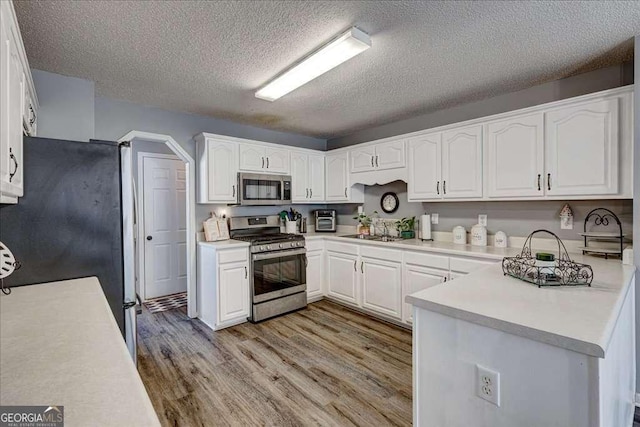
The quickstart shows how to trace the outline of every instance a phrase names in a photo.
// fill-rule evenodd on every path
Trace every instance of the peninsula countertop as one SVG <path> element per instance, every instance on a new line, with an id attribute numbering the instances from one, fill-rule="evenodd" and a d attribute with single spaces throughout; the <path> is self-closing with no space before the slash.
<path id="1" fill-rule="evenodd" d="M 134 425 L 139 426 L 160 426 L 159 421 L 106 300 L 97 277 L 86 278 L 12 288 L 11 295 L 0 295 L 0 405 L 64 405 L 65 426 L 85 426 L 89 425 L 112 426 Z"/>
<path id="2" fill-rule="evenodd" d="M 634 281 L 635 268 L 615 260 L 604 260 L 593 257 L 586 257 L 575 255 L 574 260 L 592 265 L 594 278 L 591 286 L 539 287 L 508 276 L 504 276 L 500 265 L 490 266 L 440 286 L 435 286 L 405 297 L 406 301 L 414 306 L 523 337 L 599 358 L 605 357 L 611 335 L 624 301 Z"/>

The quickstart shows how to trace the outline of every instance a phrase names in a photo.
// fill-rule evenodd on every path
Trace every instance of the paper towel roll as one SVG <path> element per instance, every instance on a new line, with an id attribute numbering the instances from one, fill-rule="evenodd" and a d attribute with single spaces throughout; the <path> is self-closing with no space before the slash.
<path id="1" fill-rule="evenodd" d="M 419 237 L 423 240 L 430 240 L 432 239 L 431 234 L 431 216 L 427 214 L 420 216 L 420 221 L 421 237 Z"/>

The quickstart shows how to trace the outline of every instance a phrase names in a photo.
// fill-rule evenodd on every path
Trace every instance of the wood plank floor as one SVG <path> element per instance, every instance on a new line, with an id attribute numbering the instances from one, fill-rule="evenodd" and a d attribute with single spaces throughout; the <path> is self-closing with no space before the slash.
<path id="1" fill-rule="evenodd" d="M 325 300 L 309 305 L 307 309 L 257 324 L 246 323 L 214 333 L 197 319 L 189 319 L 182 308 L 152 315 L 145 309 L 139 319 L 138 369 L 163 426 L 305 426 L 310 425 L 333 426 L 406 426 L 412 423 L 412 385 L 411 332 L 357 313 Z"/>

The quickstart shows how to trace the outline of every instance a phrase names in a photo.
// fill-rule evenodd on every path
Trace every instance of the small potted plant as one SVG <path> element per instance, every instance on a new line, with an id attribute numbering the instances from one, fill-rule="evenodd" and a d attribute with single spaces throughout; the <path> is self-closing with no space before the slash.
<path id="1" fill-rule="evenodd" d="M 415 216 L 411 217 L 412 218 L 405 217 L 399 220 L 395 224 L 401 238 L 406 239 L 415 238 L 415 233 L 414 229 L 415 225 Z"/>
<path id="2" fill-rule="evenodd" d="M 378 214 L 378 212 L 374 211 L 372 216 L 368 215 L 364 212 L 360 213 L 352 218 L 358 220 L 359 225 L 358 226 L 358 234 L 366 235 L 370 235 L 370 228 L 372 221 L 373 216 Z"/>

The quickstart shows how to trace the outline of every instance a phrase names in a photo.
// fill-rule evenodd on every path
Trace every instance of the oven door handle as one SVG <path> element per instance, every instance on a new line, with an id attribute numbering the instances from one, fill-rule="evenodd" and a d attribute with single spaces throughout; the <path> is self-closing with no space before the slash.
<path id="1" fill-rule="evenodd" d="M 265 253 L 253 254 L 252 259 L 254 261 L 277 258 L 287 256 L 306 255 L 306 248 L 299 248 L 301 249 L 287 250 L 269 252 Z"/>

